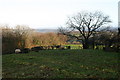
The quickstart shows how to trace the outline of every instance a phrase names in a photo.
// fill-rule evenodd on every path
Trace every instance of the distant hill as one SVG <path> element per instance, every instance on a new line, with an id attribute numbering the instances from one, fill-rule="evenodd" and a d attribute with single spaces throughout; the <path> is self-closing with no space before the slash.
<path id="1" fill-rule="evenodd" d="M 52 32 L 58 32 L 57 29 L 36 29 L 37 32 L 43 32 L 41 33 Z"/>
<path id="2" fill-rule="evenodd" d="M 44 33 L 51 32 L 55 32 L 55 33 L 59 31 L 56 29 L 34 29 L 38 32 Z M 117 27 L 111 27 L 110 30 L 117 31 Z M 78 31 L 74 31 L 74 33 L 80 33 Z"/>

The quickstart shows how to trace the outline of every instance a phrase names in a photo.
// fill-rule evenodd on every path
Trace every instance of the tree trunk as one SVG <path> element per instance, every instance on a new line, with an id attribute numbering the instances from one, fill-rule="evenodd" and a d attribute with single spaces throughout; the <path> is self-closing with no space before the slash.
<path id="1" fill-rule="evenodd" d="M 89 46 L 88 39 L 85 39 L 85 41 L 83 41 L 83 49 L 89 49 Z"/>
<path id="2" fill-rule="evenodd" d="M 93 50 L 95 47 L 95 34 L 93 34 L 92 46 Z"/>

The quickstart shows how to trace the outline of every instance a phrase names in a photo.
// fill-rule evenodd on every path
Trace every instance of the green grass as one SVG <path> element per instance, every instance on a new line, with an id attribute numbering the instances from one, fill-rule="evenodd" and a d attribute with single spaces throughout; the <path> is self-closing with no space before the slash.
<path id="1" fill-rule="evenodd" d="M 26 54 L 13 54 L 3 55 L 2 59 L 3 63 L 2 68 L 3 66 L 3 74 L 2 72 L 3 78 L 117 78 L 118 76 L 118 54 L 120 53 L 110 52 L 104 52 L 100 50 L 43 50 L 39 52 L 33 52 Z"/>
<path id="2" fill-rule="evenodd" d="M 82 43 L 81 45 L 75 44 L 70 44 L 68 45 L 64 45 L 66 46 L 70 46 L 72 50 L 73 49 L 83 49 Z"/>

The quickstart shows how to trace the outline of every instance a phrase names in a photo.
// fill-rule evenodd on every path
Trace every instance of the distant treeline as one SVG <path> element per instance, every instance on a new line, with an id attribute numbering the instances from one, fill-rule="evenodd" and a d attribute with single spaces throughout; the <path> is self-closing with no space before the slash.
<path id="1" fill-rule="evenodd" d="M 24 26 L 18 25 L 14 28 L 12 28 L 4 26 L 0 27 L 1 30 L 2 28 L 2 53 L 5 54 L 14 53 L 15 51 L 15 49 L 19 49 L 24 50 L 26 48 L 30 49 L 36 47 L 41 47 L 39 46 L 43 47 L 39 49 L 48 49 L 57 48 L 54 46 L 61 46 L 65 45 L 64 46 L 69 44 L 73 44 L 82 45 L 82 49 L 83 47 L 82 42 L 83 38 L 81 37 L 79 38 L 81 39 L 77 39 L 71 36 L 69 36 L 62 34 L 58 32 L 59 33 L 50 32 L 52 33 L 44 33 L 36 32 L 36 31 L 32 29 L 27 26 Z M 116 51 L 120 50 L 120 45 L 119 38 L 120 38 L 117 31 L 115 30 L 106 29 L 104 30 L 96 31 L 95 34 L 90 37 L 88 42 L 89 46 L 89 49 L 100 49 L 98 48 L 102 49 L 110 51 Z M 79 35 L 78 34 L 78 32 L 73 32 L 72 35 L 76 35 L 81 36 Z M 71 46 L 67 47 L 67 49 L 70 49 Z M 59 47 L 62 49 L 63 49 L 63 47 Z M 101 45 L 101 48 L 100 47 Z"/>

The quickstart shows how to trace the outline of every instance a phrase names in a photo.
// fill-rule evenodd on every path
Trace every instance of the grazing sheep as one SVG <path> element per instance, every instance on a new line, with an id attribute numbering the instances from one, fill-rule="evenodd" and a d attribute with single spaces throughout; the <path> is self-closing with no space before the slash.
<path id="1" fill-rule="evenodd" d="M 66 46 L 66 49 L 71 49 L 71 46 Z"/>
<path id="2" fill-rule="evenodd" d="M 62 46 L 59 45 L 54 46 L 57 48 L 55 49 L 58 49 Z"/>
<path id="3" fill-rule="evenodd" d="M 38 46 L 36 47 L 32 47 L 31 50 L 37 52 L 39 52 L 40 49 L 41 51 L 42 47 Z"/>
<path id="4" fill-rule="evenodd" d="M 22 51 L 19 49 L 15 49 L 15 53 L 20 53 Z"/>
<path id="5" fill-rule="evenodd" d="M 28 48 L 23 48 L 25 49 L 21 49 L 21 53 L 29 53 L 30 51 L 30 49 Z"/>

